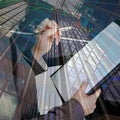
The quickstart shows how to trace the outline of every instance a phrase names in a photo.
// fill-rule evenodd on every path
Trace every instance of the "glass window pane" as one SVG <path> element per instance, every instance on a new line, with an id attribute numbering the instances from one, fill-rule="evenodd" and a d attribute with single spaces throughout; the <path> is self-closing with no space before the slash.
<path id="1" fill-rule="evenodd" d="M 90 53 L 86 47 L 84 47 L 83 50 L 86 56 L 88 57 Z"/>
<path id="2" fill-rule="evenodd" d="M 99 60 L 100 58 L 101 60 L 102 55 L 103 57 L 104 51 L 96 44 L 94 48 L 93 49 L 94 54 L 95 53 Z"/>
<path id="3" fill-rule="evenodd" d="M 96 64 L 94 60 L 93 62 L 93 58 L 92 60 L 91 55 L 88 59 L 88 63 L 91 67 L 93 72 L 93 70 L 95 70 L 97 65 Z"/>
<path id="4" fill-rule="evenodd" d="M 98 35 L 95 39 L 95 40 L 100 48 L 104 51 L 109 47 L 107 46 L 111 43 L 111 39 L 104 33 L 102 33 Z"/>
<path id="5" fill-rule="evenodd" d="M 69 75 L 76 79 L 77 79 L 77 75 L 75 70 L 73 69 L 72 69 Z"/>

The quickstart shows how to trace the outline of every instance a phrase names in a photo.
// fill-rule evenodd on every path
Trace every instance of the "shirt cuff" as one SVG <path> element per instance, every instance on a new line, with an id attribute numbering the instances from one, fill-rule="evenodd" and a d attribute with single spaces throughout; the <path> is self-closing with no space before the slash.
<path id="1" fill-rule="evenodd" d="M 67 105 L 68 103 L 71 109 L 71 113 L 74 113 L 73 117 L 75 117 L 72 119 L 78 120 L 79 117 L 79 120 L 84 120 L 84 118 L 85 118 L 83 109 L 80 103 L 80 102 L 73 98 L 71 98 L 68 102 L 67 100 Z"/>
<path id="2" fill-rule="evenodd" d="M 40 65 L 44 70 L 48 70 L 48 67 L 43 58 L 42 57 L 40 61 L 35 58 Z"/>
<path id="3" fill-rule="evenodd" d="M 39 60 L 34 57 L 35 58 L 36 60 L 45 71 L 48 70 L 48 67 L 43 58 L 41 56 L 40 60 Z M 31 51 L 33 55 L 34 56 L 33 51 L 34 46 Z"/>

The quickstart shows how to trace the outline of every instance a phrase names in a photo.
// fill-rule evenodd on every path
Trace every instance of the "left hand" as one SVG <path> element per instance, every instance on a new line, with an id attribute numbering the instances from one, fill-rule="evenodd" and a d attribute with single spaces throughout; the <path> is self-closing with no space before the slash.
<path id="1" fill-rule="evenodd" d="M 80 102 L 81 105 L 83 109 L 84 113 L 85 116 L 90 114 L 93 113 L 96 107 L 96 102 L 101 93 L 101 89 L 98 89 L 95 93 L 91 95 L 87 95 L 85 92 L 85 90 L 88 84 L 85 80 L 84 83 L 83 81 L 80 87 L 77 92 L 73 95 L 73 98 L 77 100 L 79 102 Z"/>
<path id="2" fill-rule="evenodd" d="M 37 43 L 34 49 L 34 56 L 38 59 L 40 58 L 51 49 L 52 43 L 53 38 L 56 38 L 56 44 L 58 45 L 60 41 L 60 36 L 61 34 L 59 30 L 59 27 L 55 21 L 47 19 L 46 19 L 39 25 L 38 25 L 35 31 L 36 32 L 42 32 L 42 34 L 37 36 Z"/>

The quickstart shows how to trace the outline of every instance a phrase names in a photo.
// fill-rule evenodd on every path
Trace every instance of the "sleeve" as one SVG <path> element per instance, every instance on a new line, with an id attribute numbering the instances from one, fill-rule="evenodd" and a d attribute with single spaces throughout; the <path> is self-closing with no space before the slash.
<path id="1" fill-rule="evenodd" d="M 56 107 L 52 109 L 45 115 L 40 115 L 38 118 L 38 120 L 84 120 L 84 114 L 81 104 L 76 100 L 72 98 L 73 99 L 71 99 L 65 103 L 61 106 L 60 107 Z M 34 120 L 36 119 L 31 119 Z"/>
<path id="2" fill-rule="evenodd" d="M 27 57 L 25 56 L 26 61 L 27 61 L 32 68 L 35 75 L 37 75 L 41 73 L 46 71 L 45 68 L 41 67 L 43 66 L 41 65 L 40 64 L 33 56 L 31 57 Z"/>

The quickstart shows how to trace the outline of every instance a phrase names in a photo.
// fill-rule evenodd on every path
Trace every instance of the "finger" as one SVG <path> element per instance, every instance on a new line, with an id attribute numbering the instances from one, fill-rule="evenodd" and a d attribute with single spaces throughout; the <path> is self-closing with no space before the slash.
<path id="1" fill-rule="evenodd" d="M 93 97 L 94 102 L 96 102 L 98 97 L 99 97 L 101 93 L 101 89 L 98 89 L 94 94 L 90 95 L 91 97 L 92 99 Z"/>
<path id="2" fill-rule="evenodd" d="M 96 104 L 94 104 L 91 109 L 91 113 L 93 113 L 94 112 L 96 108 Z"/>
<path id="3" fill-rule="evenodd" d="M 43 29 L 48 25 L 52 26 L 51 25 L 51 23 L 49 19 L 47 17 L 44 21 L 43 20 L 39 26 L 39 27 Z"/>
<path id="4" fill-rule="evenodd" d="M 56 45 L 58 45 L 60 41 L 60 38 L 61 36 L 59 31 L 58 30 L 55 34 L 54 38 L 56 38 Z"/>
<path id="5" fill-rule="evenodd" d="M 46 25 L 49 21 L 49 19 L 47 17 L 45 20 L 40 23 L 42 24 L 37 25 L 36 30 L 35 28 L 35 32 L 39 32 L 43 31 L 44 27 L 46 27 Z"/>
<path id="6" fill-rule="evenodd" d="M 52 41 L 53 37 L 50 37 L 48 41 L 47 51 L 49 51 L 51 49 L 52 45 Z"/>
<path id="7" fill-rule="evenodd" d="M 57 29 L 58 27 L 57 23 L 53 20 L 46 19 L 40 24 L 40 28 L 44 31 L 50 28 L 52 28 Z"/>
<path id="8" fill-rule="evenodd" d="M 101 89 L 99 89 L 94 93 L 96 97 L 97 99 L 99 97 L 101 93 Z"/>
<path id="9" fill-rule="evenodd" d="M 80 88 L 84 93 L 86 88 L 87 87 L 88 83 L 87 81 L 83 81 L 80 87 Z"/>
<path id="10" fill-rule="evenodd" d="M 55 28 L 59 28 L 58 24 L 53 20 L 49 21 L 51 22 L 51 26 L 50 27 L 52 28 L 57 27 Z"/>
<path id="11" fill-rule="evenodd" d="M 50 29 L 46 30 L 44 33 L 43 31 L 42 37 L 43 35 L 44 39 L 46 39 L 50 37 L 54 37 L 55 33 L 56 35 L 57 29 Z"/>
<path id="12" fill-rule="evenodd" d="M 47 42 L 48 45 L 47 50 L 47 51 L 51 49 L 52 43 L 53 38 L 56 31 L 57 30 L 52 29 L 48 29 L 50 30 L 47 30 L 40 36 L 42 40 Z"/>

